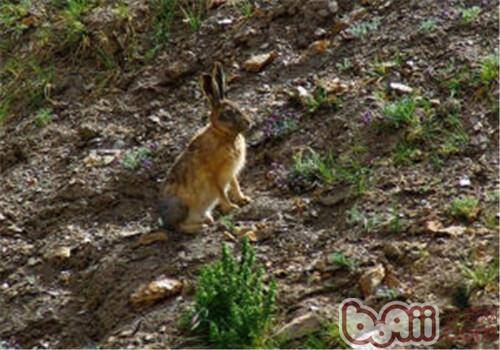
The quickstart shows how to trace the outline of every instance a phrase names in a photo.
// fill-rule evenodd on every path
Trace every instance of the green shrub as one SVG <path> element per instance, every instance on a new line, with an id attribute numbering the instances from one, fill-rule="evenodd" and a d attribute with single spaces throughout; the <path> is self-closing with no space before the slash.
<path id="1" fill-rule="evenodd" d="M 368 185 L 368 177 L 370 169 L 364 165 L 358 160 L 345 155 L 334 157 L 331 153 L 324 157 L 312 149 L 306 148 L 307 154 L 304 155 L 304 150 L 293 155 L 294 162 L 289 172 L 287 181 L 292 188 L 301 183 L 312 183 L 318 180 L 323 183 L 327 184 L 340 183 L 352 185 L 352 195 L 360 195 L 364 193 Z"/>
<path id="2" fill-rule="evenodd" d="M 499 262 L 498 258 L 488 264 L 478 264 L 471 267 L 464 264 L 460 265 L 462 273 L 468 280 L 471 288 L 477 288 L 481 289 L 491 284 L 495 284 L 498 285 L 499 273 Z"/>
<path id="3" fill-rule="evenodd" d="M 274 281 L 271 282 L 268 290 L 264 287 L 262 268 L 255 267 L 255 252 L 248 240 L 244 238 L 242 248 L 241 257 L 238 261 L 225 243 L 222 247 L 222 259 L 202 269 L 196 290 L 194 307 L 187 315 L 191 321 L 191 330 L 201 335 L 210 346 L 218 348 L 233 348 L 258 347 L 264 344 L 274 311 L 276 287 Z"/>
<path id="4" fill-rule="evenodd" d="M 330 262 L 338 266 L 348 268 L 346 269 L 352 270 L 356 268 L 359 264 L 359 262 L 348 257 L 342 252 L 334 252 L 330 254 L 329 259 Z"/>
<path id="5" fill-rule="evenodd" d="M 470 8 L 459 8 L 460 16 L 461 14 L 461 22 L 464 24 L 468 24 L 474 22 L 478 17 L 481 11 L 481 8 L 477 6 L 474 6 Z"/>
<path id="6" fill-rule="evenodd" d="M 449 210 L 450 214 L 454 217 L 459 219 L 463 219 L 468 221 L 472 221 L 477 218 L 477 216 L 480 210 L 479 202 L 476 198 L 470 197 L 466 197 L 462 198 L 457 198 L 452 201 Z"/>
<path id="7" fill-rule="evenodd" d="M 416 108 L 416 103 L 414 99 L 406 97 L 398 101 L 388 104 L 382 109 L 382 113 L 390 125 L 396 128 L 406 125 L 410 125 L 414 124 L 418 121 L 414 113 Z"/>
<path id="8" fill-rule="evenodd" d="M 497 82 L 499 78 L 499 52 L 496 52 L 495 54 L 487 56 L 481 60 L 479 73 L 481 82 L 485 85 L 488 86 L 495 82 Z"/>
<path id="9" fill-rule="evenodd" d="M 35 124 L 40 128 L 45 126 L 51 123 L 52 121 L 52 110 L 49 108 L 43 108 L 38 111 L 35 117 Z"/>

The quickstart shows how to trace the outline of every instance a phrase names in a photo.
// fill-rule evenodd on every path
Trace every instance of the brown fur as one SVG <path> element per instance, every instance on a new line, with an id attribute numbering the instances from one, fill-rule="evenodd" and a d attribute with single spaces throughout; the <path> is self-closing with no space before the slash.
<path id="1" fill-rule="evenodd" d="M 238 183 L 237 176 L 244 166 L 245 161 L 246 147 L 245 139 L 241 133 L 250 127 L 250 120 L 239 108 L 235 103 L 225 99 L 225 80 L 221 65 L 216 64 L 211 76 L 205 74 L 201 78 L 201 86 L 211 105 L 210 123 L 195 134 L 185 151 L 176 159 L 167 177 L 166 183 L 160 195 L 160 213 L 165 226 L 172 227 L 191 233 L 199 230 L 207 224 L 214 223 L 210 211 L 219 203 L 221 211 L 226 212 L 239 207 L 229 199 L 228 193 L 237 204 L 244 205 L 251 199 L 242 194 Z"/>

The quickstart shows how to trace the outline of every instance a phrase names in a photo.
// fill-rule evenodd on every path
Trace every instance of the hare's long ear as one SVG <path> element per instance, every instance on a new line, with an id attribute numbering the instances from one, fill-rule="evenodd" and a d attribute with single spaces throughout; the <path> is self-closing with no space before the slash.
<path id="1" fill-rule="evenodd" d="M 202 74 L 200 77 L 200 85 L 203 92 L 207 99 L 208 99 L 211 106 L 215 106 L 219 105 L 221 99 L 219 90 L 217 84 L 210 75 L 206 74 Z"/>
<path id="2" fill-rule="evenodd" d="M 217 85 L 219 94 L 222 100 L 223 99 L 225 98 L 226 86 L 226 79 L 225 74 L 223 70 L 223 68 L 220 62 L 216 62 L 213 69 L 212 76 Z"/>

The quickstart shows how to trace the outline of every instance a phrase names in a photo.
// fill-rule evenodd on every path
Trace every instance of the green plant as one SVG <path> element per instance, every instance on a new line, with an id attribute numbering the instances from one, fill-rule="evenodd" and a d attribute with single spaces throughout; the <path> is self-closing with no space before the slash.
<path id="1" fill-rule="evenodd" d="M 184 16 L 184 20 L 188 23 L 191 29 L 195 31 L 199 29 L 206 14 L 206 0 L 192 0 L 189 6 L 180 6 L 181 10 Z"/>
<path id="2" fill-rule="evenodd" d="M 147 163 L 152 156 L 152 150 L 146 147 L 140 147 L 136 149 L 128 152 L 124 156 L 122 160 L 122 164 L 126 169 L 134 170 L 138 169 L 141 164 Z"/>
<path id="3" fill-rule="evenodd" d="M 156 14 L 153 25 L 154 29 L 154 35 L 156 43 L 162 43 L 168 40 L 170 32 L 170 28 L 172 23 L 175 16 L 175 13 L 178 8 L 178 0 L 150 0 L 150 5 L 154 14 Z"/>
<path id="4" fill-rule="evenodd" d="M 335 97 L 328 96 L 327 91 L 321 86 L 317 86 L 313 93 L 313 94 L 306 99 L 306 107 L 309 113 L 311 114 L 324 107 L 335 106 L 338 102 Z"/>
<path id="5" fill-rule="evenodd" d="M 390 301 L 397 299 L 400 295 L 400 293 L 397 289 L 384 286 L 377 288 L 375 295 L 379 298 L 383 300 Z"/>
<path id="6" fill-rule="evenodd" d="M 479 76 L 481 81 L 485 86 L 489 86 L 493 83 L 498 82 L 499 76 L 499 69 L 500 61 L 499 63 L 500 56 L 498 50 L 495 54 L 487 56 L 480 61 L 479 68 Z"/>
<path id="7" fill-rule="evenodd" d="M 426 19 L 420 23 L 419 30 L 422 32 L 427 32 L 427 33 L 431 32 L 435 30 L 437 26 L 437 21 L 434 19 Z"/>
<path id="8" fill-rule="evenodd" d="M 329 261 L 332 263 L 341 267 L 344 267 L 350 270 L 352 270 L 356 268 L 359 264 L 356 260 L 351 259 L 345 256 L 346 255 L 342 252 L 334 252 L 329 255 Z"/>
<path id="9" fill-rule="evenodd" d="M 361 225 L 361 226 L 365 232 L 369 232 L 375 230 L 381 226 L 382 220 L 379 214 L 375 213 L 371 215 L 359 210 L 359 209 L 356 203 L 352 208 L 347 211 L 347 218 L 346 220 L 348 224 L 352 226 L 357 225 Z"/>
<path id="10" fill-rule="evenodd" d="M 28 28 L 27 24 L 23 23 L 22 19 L 28 15 L 31 4 L 31 0 L 22 0 L 17 3 L 9 2 L 0 4 L 0 30 L 5 33 L 11 35 L 15 38 L 19 38 L 22 33 Z"/>
<path id="11" fill-rule="evenodd" d="M 39 127 L 43 127 L 51 123 L 52 121 L 52 110 L 49 108 L 43 108 L 38 111 L 35 117 L 35 124 Z"/>
<path id="12" fill-rule="evenodd" d="M 476 198 L 470 197 L 464 197 L 462 198 L 455 198 L 451 203 L 449 209 L 450 214 L 454 217 L 458 219 L 463 219 L 469 221 L 473 221 L 477 217 L 480 210 L 479 202 Z"/>
<path id="13" fill-rule="evenodd" d="M 359 24 L 346 29 L 346 32 L 353 36 L 357 38 L 360 38 L 366 35 L 370 32 L 372 32 L 378 29 L 380 25 L 380 21 L 377 19 L 373 19 L 375 20 L 363 22 Z"/>
<path id="14" fill-rule="evenodd" d="M 64 40 L 64 45 L 69 45 L 76 44 L 80 43 L 85 35 L 87 35 L 87 29 L 85 25 L 82 21 L 82 16 L 91 9 L 91 0 L 68 0 L 66 7 L 61 13 L 61 15 L 64 21 Z"/>
<path id="15" fill-rule="evenodd" d="M 481 11 L 481 8 L 477 6 L 472 6 L 474 7 L 466 8 L 459 8 L 459 10 L 461 17 L 461 22 L 464 24 L 469 24 L 475 21 L 478 17 Z"/>
<path id="16" fill-rule="evenodd" d="M 293 157 L 293 165 L 290 173 L 291 177 L 295 177 L 299 176 L 307 180 L 319 179 L 327 182 L 332 182 L 334 178 L 332 168 L 332 161 L 331 157 L 324 158 L 318 153 L 312 149 L 308 148 L 308 155 L 304 156 L 304 151 L 296 153 Z"/>
<path id="17" fill-rule="evenodd" d="M 487 263 L 475 265 L 470 267 L 463 263 L 460 266 L 463 276 L 469 280 L 469 284 L 471 288 L 479 288 L 481 289 L 489 285 L 494 283 L 498 286 L 499 272 L 499 262 L 498 258 L 488 264 Z"/>
<path id="18" fill-rule="evenodd" d="M 232 215 L 224 215 L 219 218 L 220 223 L 226 227 L 226 229 L 232 232 L 234 232 L 236 228 L 236 223 L 235 225 L 234 219 Z"/>
<path id="19" fill-rule="evenodd" d="M 13 58 L 9 58 L 0 69 L 0 78 L 3 82 L 0 86 L 0 114 L 2 114 L 4 120 L 11 113 L 13 109 L 22 107 L 28 109 L 41 107 L 48 96 L 50 86 L 54 78 L 54 70 L 53 66 L 41 66 L 39 62 L 34 58 L 23 61 Z"/>
<path id="20" fill-rule="evenodd" d="M 402 221 L 397 212 L 393 209 L 392 208 L 391 213 L 389 219 L 387 223 L 387 227 L 390 233 L 397 234 L 402 232 L 403 228 L 403 226 Z"/>
<path id="21" fill-rule="evenodd" d="M 412 125 L 417 123 L 418 119 L 415 115 L 415 110 L 417 105 L 415 100 L 412 98 L 406 97 L 402 99 L 385 105 L 382 110 L 382 113 L 390 125 L 396 128 L 406 125 Z"/>
<path id="22" fill-rule="evenodd" d="M 241 257 L 238 261 L 225 243 L 222 247 L 222 259 L 202 269 L 200 275 L 196 289 L 194 307 L 186 315 L 186 319 L 190 319 L 191 330 L 203 337 L 210 346 L 220 348 L 261 347 L 265 342 L 266 335 L 269 330 L 275 307 L 276 286 L 274 281 L 271 281 L 267 290 L 264 286 L 263 279 L 263 269 L 255 266 L 255 252 L 247 238 L 243 238 Z"/>
<path id="23" fill-rule="evenodd" d="M 352 62 L 349 58 L 345 57 L 344 57 L 342 61 L 336 64 L 337 69 L 338 69 L 343 72 L 350 70 L 353 66 Z"/>
<path id="24" fill-rule="evenodd" d="M 320 331 L 307 337 L 303 343 L 297 348 L 302 349 L 350 349 L 350 347 L 345 343 L 340 334 L 339 325 L 334 323 L 326 323 Z M 286 348 L 290 348 L 287 345 Z"/>
<path id="25" fill-rule="evenodd" d="M 251 17 L 253 13 L 255 4 L 255 0 L 241 0 L 235 3 L 241 14 L 245 17 Z"/>
<path id="26" fill-rule="evenodd" d="M 397 166 L 401 166 L 410 164 L 421 156 L 421 151 L 417 148 L 409 143 L 404 141 L 399 141 L 394 150 L 392 158 L 395 165 Z"/>
<path id="27" fill-rule="evenodd" d="M 307 149 L 297 153 L 293 157 L 294 162 L 289 174 L 289 181 L 293 182 L 299 179 L 308 182 L 312 182 L 316 180 L 329 184 L 336 183 L 346 183 L 352 185 L 352 190 L 354 195 L 361 195 L 366 189 L 368 180 L 369 168 L 365 167 L 357 160 L 346 156 L 334 157 L 331 153 L 326 156 L 322 156 L 312 149 L 308 148 Z M 307 151 L 307 155 L 303 154 Z"/>

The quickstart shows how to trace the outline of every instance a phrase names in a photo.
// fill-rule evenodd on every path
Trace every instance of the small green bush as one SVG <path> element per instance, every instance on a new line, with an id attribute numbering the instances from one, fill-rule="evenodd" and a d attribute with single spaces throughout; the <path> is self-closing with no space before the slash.
<path id="1" fill-rule="evenodd" d="M 244 237 L 241 254 L 241 258 L 237 260 L 226 244 L 223 245 L 222 254 L 222 259 L 202 269 L 196 290 L 194 307 L 187 315 L 191 324 L 191 330 L 202 336 L 209 345 L 215 348 L 233 348 L 260 347 L 264 345 L 266 333 L 268 332 L 275 307 L 276 286 L 273 280 L 267 290 L 264 286 L 262 268 L 255 267 L 255 252 L 248 240 Z"/>
<path id="2" fill-rule="evenodd" d="M 38 127 L 43 127 L 51 123 L 52 121 L 52 110 L 49 108 L 43 108 L 38 111 L 35 117 L 35 122 Z"/>
<path id="3" fill-rule="evenodd" d="M 499 273 L 499 262 L 498 258 L 491 261 L 493 262 L 482 264 L 478 264 L 471 267 L 461 263 L 460 267 L 463 275 L 469 282 L 470 288 L 476 288 L 481 289 L 491 284 L 495 284 L 498 285 Z"/>
<path id="4" fill-rule="evenodd" d="M 414 99 L 406 97 L 398 101 L 388 104 L 382 109 L 382 113 L 390 125 L 396 128 L 406 125 L 410 125 L 415 124 L 418 120 L 414 113 L 417 105 Z"/>
<path id="5" fill-rule="evenodd" d="M 343 252 L 334 252 L 329 255 L 329 261 L 334 264 L 338 266 L 348 268 L 346 269 L 352 270 L 359 266 L 359 262 L 346 256 Z"/>
<path id="6" fill-rule="evenodd" d="M 477 6 L 474 6 L 470 8 L 459 8 L 459 10 L 461 17 L 461 22 L 464 24 L 469 24 L 475 21 L 478 17 L 481 11 L 481 8 Z"/>
<path id="7" fill-rule="evenodd" d="M 449 208 L 449 211 L 452 216 L 459 219 L 463 219 L 468 221 L 472 221 L 477 218 L 480 209 L 479 205 L 479 201 L 475 198 L 471 197 L 466 197 L 462 198 L 457 198 L 452 201 Z"/>

